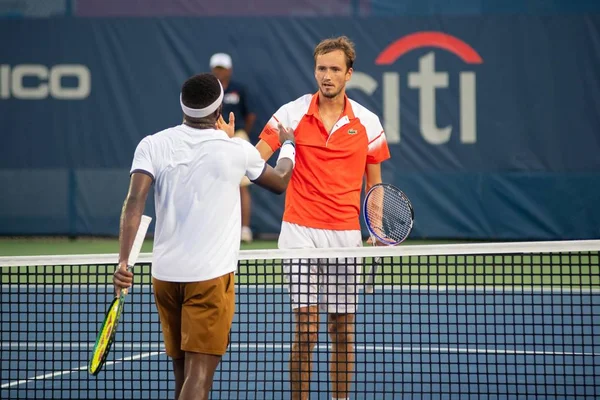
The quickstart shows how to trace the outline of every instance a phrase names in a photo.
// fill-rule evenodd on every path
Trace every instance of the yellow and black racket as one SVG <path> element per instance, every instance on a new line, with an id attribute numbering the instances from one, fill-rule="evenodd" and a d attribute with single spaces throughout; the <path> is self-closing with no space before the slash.
<path id="1" fill-rule="evenodd" d="M 101 326 L 97 337 L 89 364 L 89 373 L 96 376 L 101 370 L 107 359 L 111 346 L 113 342 L 127 293 L 127 289 L 122 289 L 119 296 L 114 299 L 109 307 Z M 128 261 L 128 269 L 132 268 L 136 262 L 146 235 L 147 230 L 152 218 L 147 216 L 142 216 L 141 220 L 130 254 Z"/>

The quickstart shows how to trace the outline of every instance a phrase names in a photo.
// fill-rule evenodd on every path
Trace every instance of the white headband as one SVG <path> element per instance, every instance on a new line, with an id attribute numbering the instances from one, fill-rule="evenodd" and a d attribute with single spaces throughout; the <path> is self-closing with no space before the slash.
<path id="1" fill-rule="evenodd" d="M 220 94 L 218 98 L 214 102 L 208 106 L 204 108 L 198 109 L 190 108 L 184 105 L 182 98 L 182 94 L 180 94 L 180 104 L 184 114 L 190 117 L 195 118 L 202 118 L 210 115 L 216 111 L 221 104 L 223 100 L 224 94 L 223 88 L 219 80 L 220 90 Z"/>

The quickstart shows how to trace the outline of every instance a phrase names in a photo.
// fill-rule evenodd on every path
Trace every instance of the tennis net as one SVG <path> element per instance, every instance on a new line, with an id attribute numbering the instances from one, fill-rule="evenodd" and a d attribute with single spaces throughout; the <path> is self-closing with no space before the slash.
<path id="1" fill-rule="evenodd" d="M 355 319 L 355 364 L 349 394 L 350 399 L 500 398 L 600 399 L 600 241 L 551 242 L 407 246 L 346 249 L 261 250 L 241 251 L 236 286 L 236 311 L 228 350 L 216 372 L 211 399 L 291 399 L 289 364 L 294 328 L 290 299 L 283 277 L 283 263 L 319 264 L 317 271 L 336 270 L 338 279 L 348 267 L 369 265 L 376 256 L 381 265 L 373 294 L 359 294 Z M 107 364 L 97 377 L 87 374 L 88 362 L 102 318 L 114 293 L 111 282 L 117 255 L 14 257 L 0 257 L 1 295 L 1 366 L 0 399 L 132 398 L 147 399 L 172 398 L 174 386 L 170 361 L 164 353 L 160 326 L 151 291 L 151 254 L 142 254 L 135 270 L 135 284 L 127 298 L 123 316 Z M 330 355 L 333 347 L 326 314 L 320 314 L 317 344 L 312 352 L 311 400 L 332 398 Z"/>

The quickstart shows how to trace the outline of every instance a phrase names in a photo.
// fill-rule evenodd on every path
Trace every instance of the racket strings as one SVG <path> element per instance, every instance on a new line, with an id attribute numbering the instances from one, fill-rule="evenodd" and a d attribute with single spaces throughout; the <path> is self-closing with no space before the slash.
<path id="1" fill-rule="evenodd" d="M 89 371 L 95 375 L 101 370 L 112 344 L 122 309 L 124 303 L 120 300 L 116 300 L 111 305 L 106 315 L 101 329 L 97 338 L 96 344 L 93 350 Z"/>
<path id="2" fill-rule="evenodd" d="M 411 205 L 406 197 L 401 193 L 388 186 L 377 187 L 370 195 L 366 207 L 366 211 L 369 223 L 375 234 L 381 238 L 387 240 L 394 242 L 401 242 L 407 237 L 412 228 L 412 224 L 413 214 Z"/>

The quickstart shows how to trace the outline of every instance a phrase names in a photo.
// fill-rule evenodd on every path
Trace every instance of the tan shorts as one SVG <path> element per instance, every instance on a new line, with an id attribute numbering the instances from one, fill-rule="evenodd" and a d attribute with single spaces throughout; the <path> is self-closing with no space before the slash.
<path id="1" fill-rule="evenodd" d="M 153 278 L 154 297 L 159 314 L 167 356 L 176 359 L 183 358 L 185 352 L 201 353 L 222 356 L 226 352 L 229 342 L 229 336 L 235 309 L 234 272 L 207 281 L 178 283 L 163 281 Z"/>

